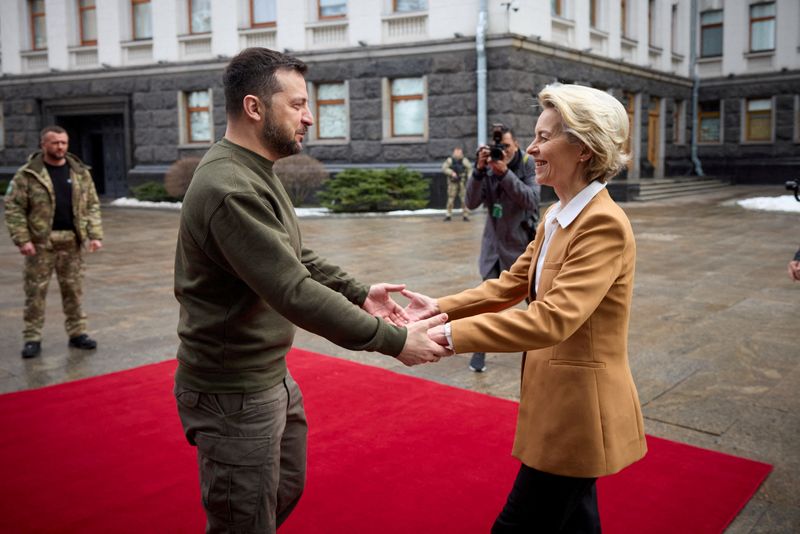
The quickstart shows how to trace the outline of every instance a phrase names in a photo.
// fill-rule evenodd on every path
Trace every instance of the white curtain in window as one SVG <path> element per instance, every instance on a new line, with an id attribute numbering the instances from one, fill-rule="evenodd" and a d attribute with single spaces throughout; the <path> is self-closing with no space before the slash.
<path id="1" fill-rule="evenodd" d="M 148 39 L 152 38 L 151 3 L 138 3 L 133 5 L 134 35 L 134 39 Z"/>
<path id="2" fill-rule="evenodd" d="M 347 11 L 347 4 L 346 0 L 319 0 L 320 16 L 323 17 L 331 17 L 335 16 L 346 15 Z"/>
<path id="3" fill-rule="evenodd" d="M 753 21 L 751 25 L 751 51 L 770 50 L 775 49 L 775 3 L 769 4 L 760 4 L 751 6 L 751 19 Z M 766 20 L 754 20 L 763 17 L 773 17 Z"/>
<path id="4" fill-rule="evenodd" d="M 191 33 L 202 33 L 211 31 L 211 0 L 191 0 Z"/>
<path id="5" fill-rule="evenodd" d="M 253 24 L 262 24 L 276 21 L 276 0 L 253 0 Z"/>
<path id="6" fill-rule="evenodd" d="M 396 12 L 407 12 L 422 11 L 427 9 L 427 0 L 396 0 Z"/>

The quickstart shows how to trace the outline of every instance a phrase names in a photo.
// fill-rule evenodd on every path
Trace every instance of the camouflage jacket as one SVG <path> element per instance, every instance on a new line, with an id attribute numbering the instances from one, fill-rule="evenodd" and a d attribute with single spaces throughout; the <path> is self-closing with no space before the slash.
<path id="1" fill-rule="evenodd" d="M 10 183 L 5 196 L 5 218 L 11 237 L 16 246 L 20 246 L 30 241 L 36 244 L 46 244 L 50 237 L 55 211 L 55 195 L 52 182 L 45 166 L 42 153 L 37 151 L 28 158 L 28 162 L 19 169 Z M 81 160 L 69 152 L 66 157 L 70 170 L 72 189 L 73 222 L 80 243 L 90 240 L 102 240 L 103 236 L 99 201 L 89 169 Z"/>

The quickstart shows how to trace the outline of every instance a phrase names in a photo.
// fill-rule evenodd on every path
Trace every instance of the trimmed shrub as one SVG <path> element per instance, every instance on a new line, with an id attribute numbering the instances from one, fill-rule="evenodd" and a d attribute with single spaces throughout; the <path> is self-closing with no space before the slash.
<path id="1" fill-rule="evenodd" d="M 185 195 L 192 178 L 194 172 L 200 162 L 200 158 L 194 157 L 187 157 L 175 161 L 169 168 L 165 174 L 164 179 L 164 187 L 167 194 L 175 199 L 182 200 Z"/>
<path id="2" fill-rule="evenodd" d="M 323 164 L 314 158 L 304 154 L 299 154 L 280 159 L 275 163 L 273 169 L 283 184 L 294 206 L 300 206 L 316 191 L 321 187 L 328 177 L 328 172 Z"/>
<path id="3" fill-rule="evenodd" d="M 155 181 L 147 181 L 131 189 L 136 199 L 141 201 L 162 202 L 171 202 L 177 200 L 170 196 L 169 196 L 163 184 Z"/>
<path id="4" fill-rule="evenodd" d="M 318 195 L 323 205 L 334 212 L 358 212 L 424 209 L 428 202 L 429 187 L 427 182 L 420 173 L 401 167 L 390 169 L 348 169 L 337 174 Z"/>

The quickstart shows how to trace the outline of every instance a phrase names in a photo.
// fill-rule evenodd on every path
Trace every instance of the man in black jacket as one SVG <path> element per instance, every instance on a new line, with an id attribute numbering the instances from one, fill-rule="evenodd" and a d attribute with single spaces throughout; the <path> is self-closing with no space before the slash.
<path id="1" fill-rule="evenodd" d="M 498 124 L 495 128 L 502 150 L 502 158 L 492 159 L 490 147 L 483 144 L 478 150 L 475 168 L 467 184 L 466 205 L 471 211 L 483 205 L 488 209 L 488 215 L 483 233 L 479 265 L 480 273 L 483 279 L 498 278 L 503 270 L 507 270 L 522 253 L 533 238 L 539 214 L 540 187 L 535 181 L 535 161 L 521 150 L 510 128 Z M 484 353 L 479 352 L 472 355 L 469 367 L 473 372 L 482 372 L 486 370 Z"/>

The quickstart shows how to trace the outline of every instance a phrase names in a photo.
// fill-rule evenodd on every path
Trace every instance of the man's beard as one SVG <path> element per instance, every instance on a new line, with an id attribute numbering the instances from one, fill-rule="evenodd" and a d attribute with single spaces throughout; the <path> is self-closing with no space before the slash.
<path id="1" fill-rule="evenodd" d="M 266 147 L 279 158 L 287 157 L 301 152 L 302 148 L 301 144 L 295 140 L 295 133 L 293 130 L 288 137 L 278 123 L 274 122 L 267 113 L 262 133 L 262 140 Z"/>

